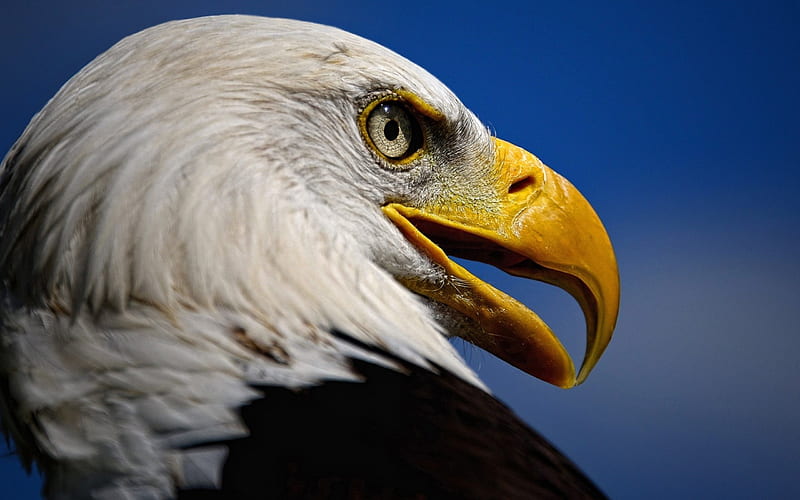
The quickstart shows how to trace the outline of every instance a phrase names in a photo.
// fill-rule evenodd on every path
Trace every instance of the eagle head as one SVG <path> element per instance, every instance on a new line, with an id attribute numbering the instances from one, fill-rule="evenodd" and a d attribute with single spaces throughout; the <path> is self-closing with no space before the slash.
<path id="1" fill-rule="evenodd" d="M 53 415 L 81 413 L 83 421 L 105 394 L 135 392 L 130 379 L 112 374 L 137 374 L 136 392 L 182 386 L 185 374 L 205 370 L 217 377 L 191 379 L 228 389 L 208 398 L 208 407 L 231 407 L 253 396 L 245 381 L 288 381 L 300 385 L 348 375 L 340 358 L 353 355 L 357 347 L 341 355 L 342 341 L 329 332 L 346 332 L 349 338 L 420 365 L 443 368 L 480 385 L 445 339 L 456 335 L 555 385 L 568 388 L 584 380 L 610 341 L 618 310 L 619 282 L 613 249 L 598 217 L 576 188 L 529 152 L 495 137 L 443 84 L 419 67 L 383 47 L 337 29 L 304 22 L 239 16 L 220 16 L 167 23 L 130 36 L 94 60 L 69 81 L 32 121 L 3 161 L 0 182 L 0 280 L 3 296 L 4 377 L 9 381 L 5 422 L 18 441 L 36 443 L 34 455 L 86 457 L 74 430 Z M 527 306 L 468 272 L 453 257 L 485 262 L 515 276 L 547 282 L 567 290 L 581 305 L 587 324 L 586 354 L 577 375 L 570 357 L 550 328 Z M 206 429 L 226 419 L 207 415 Z"/>

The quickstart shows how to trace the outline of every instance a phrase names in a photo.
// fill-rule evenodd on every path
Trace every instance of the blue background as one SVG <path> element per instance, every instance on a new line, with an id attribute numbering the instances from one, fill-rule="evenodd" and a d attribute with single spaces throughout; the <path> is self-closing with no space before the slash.
<path id="1" fill-rule="evenodd" d="M 621 268 L 623 300 L 617 333 L 603 360 L 585 385 L 570 391 L 559 390 L 524 375 L 475 348 L 462 347 L 465 357 L 500 397 L 577 462 L 612 498 L 800 498 L 800 331 L 798 327 L 800 224 L 800 122 L 800 4 L 796 2 L 466 2 L 293 2 L 141 2 L 7 2 L 0 11 L 0 152 L 8 149 L 34 113 L 76 71 L 123 36 L 163 21 L 214 13 L 247 13 L 304 19 L 338 26 L 386 45 L 428 69 L 451 87 L 500 137 L 529 149 L 576 184 L 600 213 L 615 244 Z M 582 348 L 582 315 L 571 299 L 556 289 L 510 278 L 478 265 L 480 274 L 537 309 L 578 354 Z M 0 456 L 2 498 L 35 498 L 41 479 L 25 475 L 14 456 Z"/>

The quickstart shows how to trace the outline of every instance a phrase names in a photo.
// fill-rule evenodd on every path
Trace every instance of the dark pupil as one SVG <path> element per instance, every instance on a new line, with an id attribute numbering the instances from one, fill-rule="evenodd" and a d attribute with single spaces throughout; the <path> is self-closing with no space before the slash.
<path id="1" fill-rule="evenodd" d="M 384 134 L 386 138 L 390 141 L 394 140 L 398 137 L 399 133 L 399 126 L 396 120 L 390 120 L 385 124 L 384 129 Z"/>

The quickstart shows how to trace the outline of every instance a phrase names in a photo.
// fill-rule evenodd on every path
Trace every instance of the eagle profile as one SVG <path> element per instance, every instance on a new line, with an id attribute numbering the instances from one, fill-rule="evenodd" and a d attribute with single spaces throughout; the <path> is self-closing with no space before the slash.
<path id="1" fill-rule="evenodd" d="M 38 464 L 45 476 L 44 495 L 51 499 L 276 498 L 575 498 L 602 496 L 588 479 L 492 396 L 446 340 L 457 335 L 555 386 L 568 387 L 583 382 L 610 340 L 617 314 L 619 289 L 614 253 L 600 220 L 578 190 L 528 152 L 492 136 L 447 88 L 418 66 L 376 44 L 333 28 L 297 21 L 239 16 L 219 16 L 166 23 L 122 40 L 75 75 L 35 117 L 3 160 L 0 184 L 0 415 L 24 465 Z M 587 347 L 580 371 L 547 325 L 523 304 L 474 276 L 451 257 L 483 261 L 514 275 L 559 285 L 577 299 L 587 319 Z"/>

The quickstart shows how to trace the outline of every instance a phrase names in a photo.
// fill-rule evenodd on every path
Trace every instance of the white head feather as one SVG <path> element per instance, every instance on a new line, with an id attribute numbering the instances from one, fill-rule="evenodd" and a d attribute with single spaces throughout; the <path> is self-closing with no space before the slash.
<path id="1" fill-rule="evenodd" d="M 430 361 L 480 385 L 446 340 L 431 311 L 392 275 L 437 273 L 382 214 L 379 207 L 396 198 L 425 196 L 425 173 L 382 168 L 365 145 L 356 120 L 361 107 L 378 93 L 400 88 L 410 90 L 460 124 L 465 146 L 489 155 L 489 134 L 446 87 L 425 71 L 383 47 L 337 29 L 296 21 L 232 16 L 173 22 L 152 28 L 121 41 L 74 76 L 33 120 L 4 160 L 0 182 L 0 262 L 3 377 L 9 381 L 4 420 L 24 454 L 36 454 L 50 473 L 48 490 L 52 496 L 137 494 L 168 495 L 175 483 L 201 482 L 190 475 L 189 454 L 169 451 L 171 446 L 242 431 L 230 409 L 255 396 L 247 382 L 311 384 L 330 378 L 352 378 L 345 356 L 376 357 L 329 336 L 334 328 L 423 366 Z M 101 477 L 103 484 L 87 484 L 87 477 Z"/>

